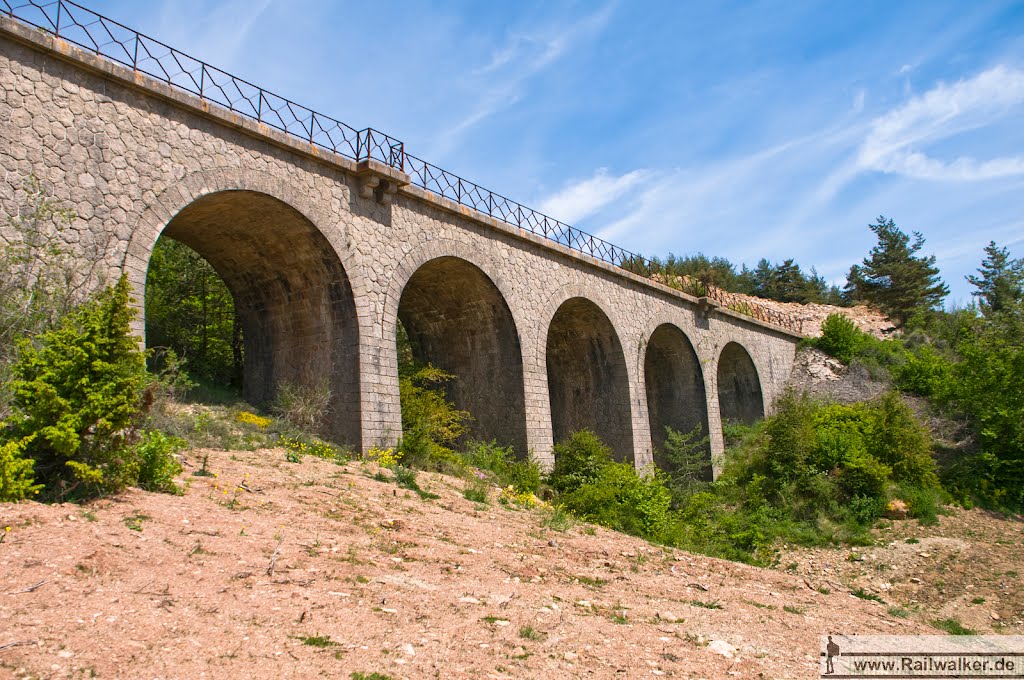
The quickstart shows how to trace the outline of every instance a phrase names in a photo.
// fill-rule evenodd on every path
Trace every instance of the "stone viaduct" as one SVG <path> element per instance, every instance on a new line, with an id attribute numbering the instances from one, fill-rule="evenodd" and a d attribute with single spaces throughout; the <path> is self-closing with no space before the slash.
<path id="1" fill-rule="evenodd" d="M 0 207 L 5 221 L 25 203 L 24 179 L 34 174 L 59 201 L 78 212 L 67 239 L 73 244 L 108 240 L 104 266 L 129 276 L 141 313 L 150 253 L 161 235 L 182 241 L 209 261 L 232 290 L 245 338 L 244 396 L 253 403 L 267 402 L 281 383 L 328 380 L 334 394 L 329 435 L 360 450 L 395 444 L 401 432 L 396 338 L 400 319 L 418 356 L 457 375 L 448 392 L 455 404 L 476 416 L 472 434 L 528 451 L 544 465 L 551 465 L 553 444 L 577 428 L 589 427 L 640 469 L 649 465 L 667 424 L 685 431 L 700 423 L 710 435 L 713 458 L 723 450 L 723 419 L 755 420 L 769 410 L 789 375 L 798 337 L 795 333 L 686 294 L 620 268 L 614 247 L 592 238 L 590 255 L 579 244 L 590 237 L 554 221 L 525 223 L 521 206 L 457 178 L 440 191 L 424 180 L 435 168 L 406 154 L 400 143 L 372 130 L 355 133 L 351 153 L 323 141 L 338 133 L 312 114 L 304 140 L 290 127 L 266 122 L 268 113 L 239 111 L 245 83 L 237 100 L 191 94 L 214 83 L 223 96 L 226 75 L 207 65 L 191 72 L 181 53 L 152 57 L 156 41 L 100 23 L 112 38 L 104 45 L 85 39 L 80 16 L 64 31 L 30 17 L 35 27 L 1 15 L 11 7 L 0 1 Z M 299 121 L 309 112 L 259 89 L 258 101 L 279 117 L 285 108 Z M 176 57 L 182 72 L 162 77 L 139 58 L 140 48 L 154 60 Z M 111 55 L 112 44 L 128 51 L 136 40 L 133 60 Z M 178 87 L 183 72 L 201 89 Z"/>

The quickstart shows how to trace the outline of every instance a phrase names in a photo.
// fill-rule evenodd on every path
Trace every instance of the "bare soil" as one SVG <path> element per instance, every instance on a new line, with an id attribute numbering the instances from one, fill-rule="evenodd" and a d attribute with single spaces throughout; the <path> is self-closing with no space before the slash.
<path id="1" fill-rule="evenodd" d="M 349 677 L 354 672 L 384 674 L 396 678 L 816 677 L 820 636 L 831 632 L 908 634 L 935 632 L 917 618 L 940 617 L 951 607 L 962 614 L 969 583 L 987 604 L 975 606 L 980 620 L 995 611 L 1008 629 L 1020 630 L 1020 586 L 1004 564 L 1021 564 L 1021 524 L 965 512 L 949 517 L 909 551 L 901 533 L 919 531 L 915 522 L 896 522 L 884 537 L 893 545 L 870 549 L 859 562 L 845 562 L 844 551 L 788 551 L 782 563 L 794 572 L 758 568 L 685 553 L 581 523 L 559 532 L 546 524 L 551 511 L 519 509 L 492 501 L 484 506 L 462 498 L 463 480 L 421 472 L 419 483 L 440 497 L 425 500 L 389 481 L 379 481 L 374 463 L 336 464 L 311 457 L 289 464 L 280 449 L 252 452 L 190 451 L 183 496 L 132 491 L 82 506 L 27 503 L 0 505 L 0 525 L 9 527 L 0 546 L 0 677 L 259 678 Z M 921 611 L 906 619 L 888 614 L 888 605 L 852 596 L 849 586 L 862 583 L 892 602 L 917 601 Z M 204 455 L 217 477 L 192 476 Z M 964 624 L 983 625 L 963 615 Z"/>
<path id="2" fill-rule="evenodd" d="M 927 623 L 951 619 L 980 634 L 1024 634 L 1024 590 L 1021 586 L 1024 569 L 1024 516 L 1008 517 L 980 510 L 949 509 L 934 526 L 925 526 L 916 521 L 883 521 L 876 531 L 876 545 L 862 548 L 834 549 L 814 549 L 798 548 L 783 551 L 779 567 L 803 578 L 816 587 L 832 588 L 849 592 L 858 590 L 902 611 L 907 617 Z"/>

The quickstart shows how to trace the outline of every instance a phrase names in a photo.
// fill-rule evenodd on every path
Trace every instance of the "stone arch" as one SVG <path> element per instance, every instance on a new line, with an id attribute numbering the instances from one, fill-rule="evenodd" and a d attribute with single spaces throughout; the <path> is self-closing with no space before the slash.
<path id="1" fill-rule="evenodd" d="M 708 410 L 703 373 L 698 356 L 691 341 L 684 331 L 673 323 L 662 323 L 655 328 L 648 341 L 644 359 L 644 372 L 648 412 L 655 463 L 660 469 L 668 469 L 668 461 L 662 457 L 661 450 L 666 439 L 666 426 L 687 434 L 699 426 L 704 436 L 709 430 Z M 706 451 L 707 465 L 705 477 L 711 479 L 711 453 L 708 447 Z"/>
<path id="2" fill-rule="evenodd" d="M 131 235 L 123 266 L 143 307 L 148 260 L 161 234 L 183 242 L 204 257 L 222 277 L 236 300 L 236 315 L 244 329 L 245 347 L 243 397 L 258 405 L 271 400 L 283 382 L 312 386 L 325 380 L 333 395 L 324 434 L 339 442 L 361 448 L 361 417 L 359 349 L 360 318 L 368 315 L 357 306 L 356 287 L 345 265 L 340 231 L 322 226 L 330 224 L 321 210 L 301 211 L 291 200 L 308 209 L 310 204 L 286 184 L 251 172 L 212 172 L 192 175 L 154 200 Z M 137 331 L 144 332 L 144 320 L 139 318 Z"/>
<path id="3" fill-rule="evenodd" d="M 446 385 L 447 396 L 457 408 L 468 410 L 474 419 L 469 425 L 469 436 L 484 441 L 497 440 L 500 445 L 513 447 L 519 457 L 526 457 L 528 450 L 522 351 L 519 333 L 505 294 L 480 265 L 451 252 L 463 250 L 436 244 L 403 262 L 393 282 L 392 290 L 400 286 L 400 296 L 389 295 L 383 326 L 392 339 L 400 319 L 409 336 L 415 359 L 440 367 L 456 377 Z M 425 262 L 412 263 L 426 256 Z"/>
<path id="4" fill-rule="evenodd" d="M 717 375 L 717 387 L 720 413 L 722 422 L 737 421 L 747 424 L 751 424 L 763 418 L 765 413 L 763 395 L 759 373 L 750 355 L 744 347 L 737 342 L 733 341 L 726 344 L 719 357 Z"/>
<path id="5" fill-rule="evenodd" d="M 592 430 L 623 460 L 633 462 L 636 454 L 634 443 L 628 366 L 620 337 L 607 313 L 591 299 L 576 295 L 562 301 L 551 316 L 544 339 L 544 347 L 553 438 L 556 443 L 565 439 L 574 431 L 585 428 Z"/>

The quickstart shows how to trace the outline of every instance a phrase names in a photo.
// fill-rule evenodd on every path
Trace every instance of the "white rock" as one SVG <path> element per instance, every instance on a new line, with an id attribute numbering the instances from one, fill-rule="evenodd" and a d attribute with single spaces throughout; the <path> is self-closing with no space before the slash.
<path id="1" fill-rule="evenodd" d="M 708 644 L 707 649 L 730 659 L 735 657 L 737 649 L 727 642 L 722 640 L 713 640 Z"/>

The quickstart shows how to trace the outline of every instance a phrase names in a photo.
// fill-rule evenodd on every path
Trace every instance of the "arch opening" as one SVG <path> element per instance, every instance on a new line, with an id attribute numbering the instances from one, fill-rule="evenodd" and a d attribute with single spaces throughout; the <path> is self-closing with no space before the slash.
<path id="1" fill-rule="evenodd" d="M 399 322 L 407 334 L 413 358 L 418 363 L 429 363 L 455 376 L 445 387 L 446 396 L 458 409 L 468 411 L 474 419 L 468 425 L 466 437 L 484 441 L 496 440 L 499 445 L 512 447 L 518 457 L 524 458 L 528 452 L 522 354 L 520 340 L 512 314 L 499 289 L 481 269 L 463 259 L 446 255 L 429 261 L 420 266 L 405 285 L 398 306 Z"/>
<path id="2" fill-rule="evenodd" d="M 634 458 L 633 438 L 628 376 L 624 353 L 618 336 L 609 318 L 595 303 L 577 296 L 564 302 L 557 310 L 548 329 L 546 351 L 547 373 L 553 436 L 556 443 L 565 440 L 576 430 L 590 429 L 612 448 L 619 460 L 632 462 Z"/>
<path id="3" fill-rule="evenodd" d="M 755 366 L 748 352 L 739 343 L 731 342 L 724 347 L 719 360 L 717 377 L 719 405 L 722 422 L 737 421 L 746 424 L 752 424 L 764 417 L 764 406 L 760 380 Z"/>
<path id="4" fill-rule="evenodd" d="M 661 469 L 668 470 L 672 464 L 664 455 L 667 427 L 684 434 L 692 432 L 699 426 L 702 438 L 708 434 L 708 415 L 706 395 L 700 362 L 692 345 L 686 335 L 677 327 L 668 323 L 657 326 L 648 343 L 645 356 L 645 384 L 655 464 Z M 710 443 L 701 448 L 701 461 L 706 465 L 701 471 L 702 478 L 711 481 L 712 475 Z"/>
<path id="5" fill-rule="evenodd" d="M 258 407 L 270 403 L 284 385 L 330 392 L 330 396 L 320 433 L 339 443 L 360 448 L 360 419 L 358 325 L 352 287 L 337 254 L 317 227 L 291 206 L 266 194 L 241 190 L 227 190 L 201 196 L 178 212 L 167 225 L 160 236 L 182 243 L 207 261 L 228 288 L 234 303 L 235 319 L 241 337 L 242 397 Z"/>

